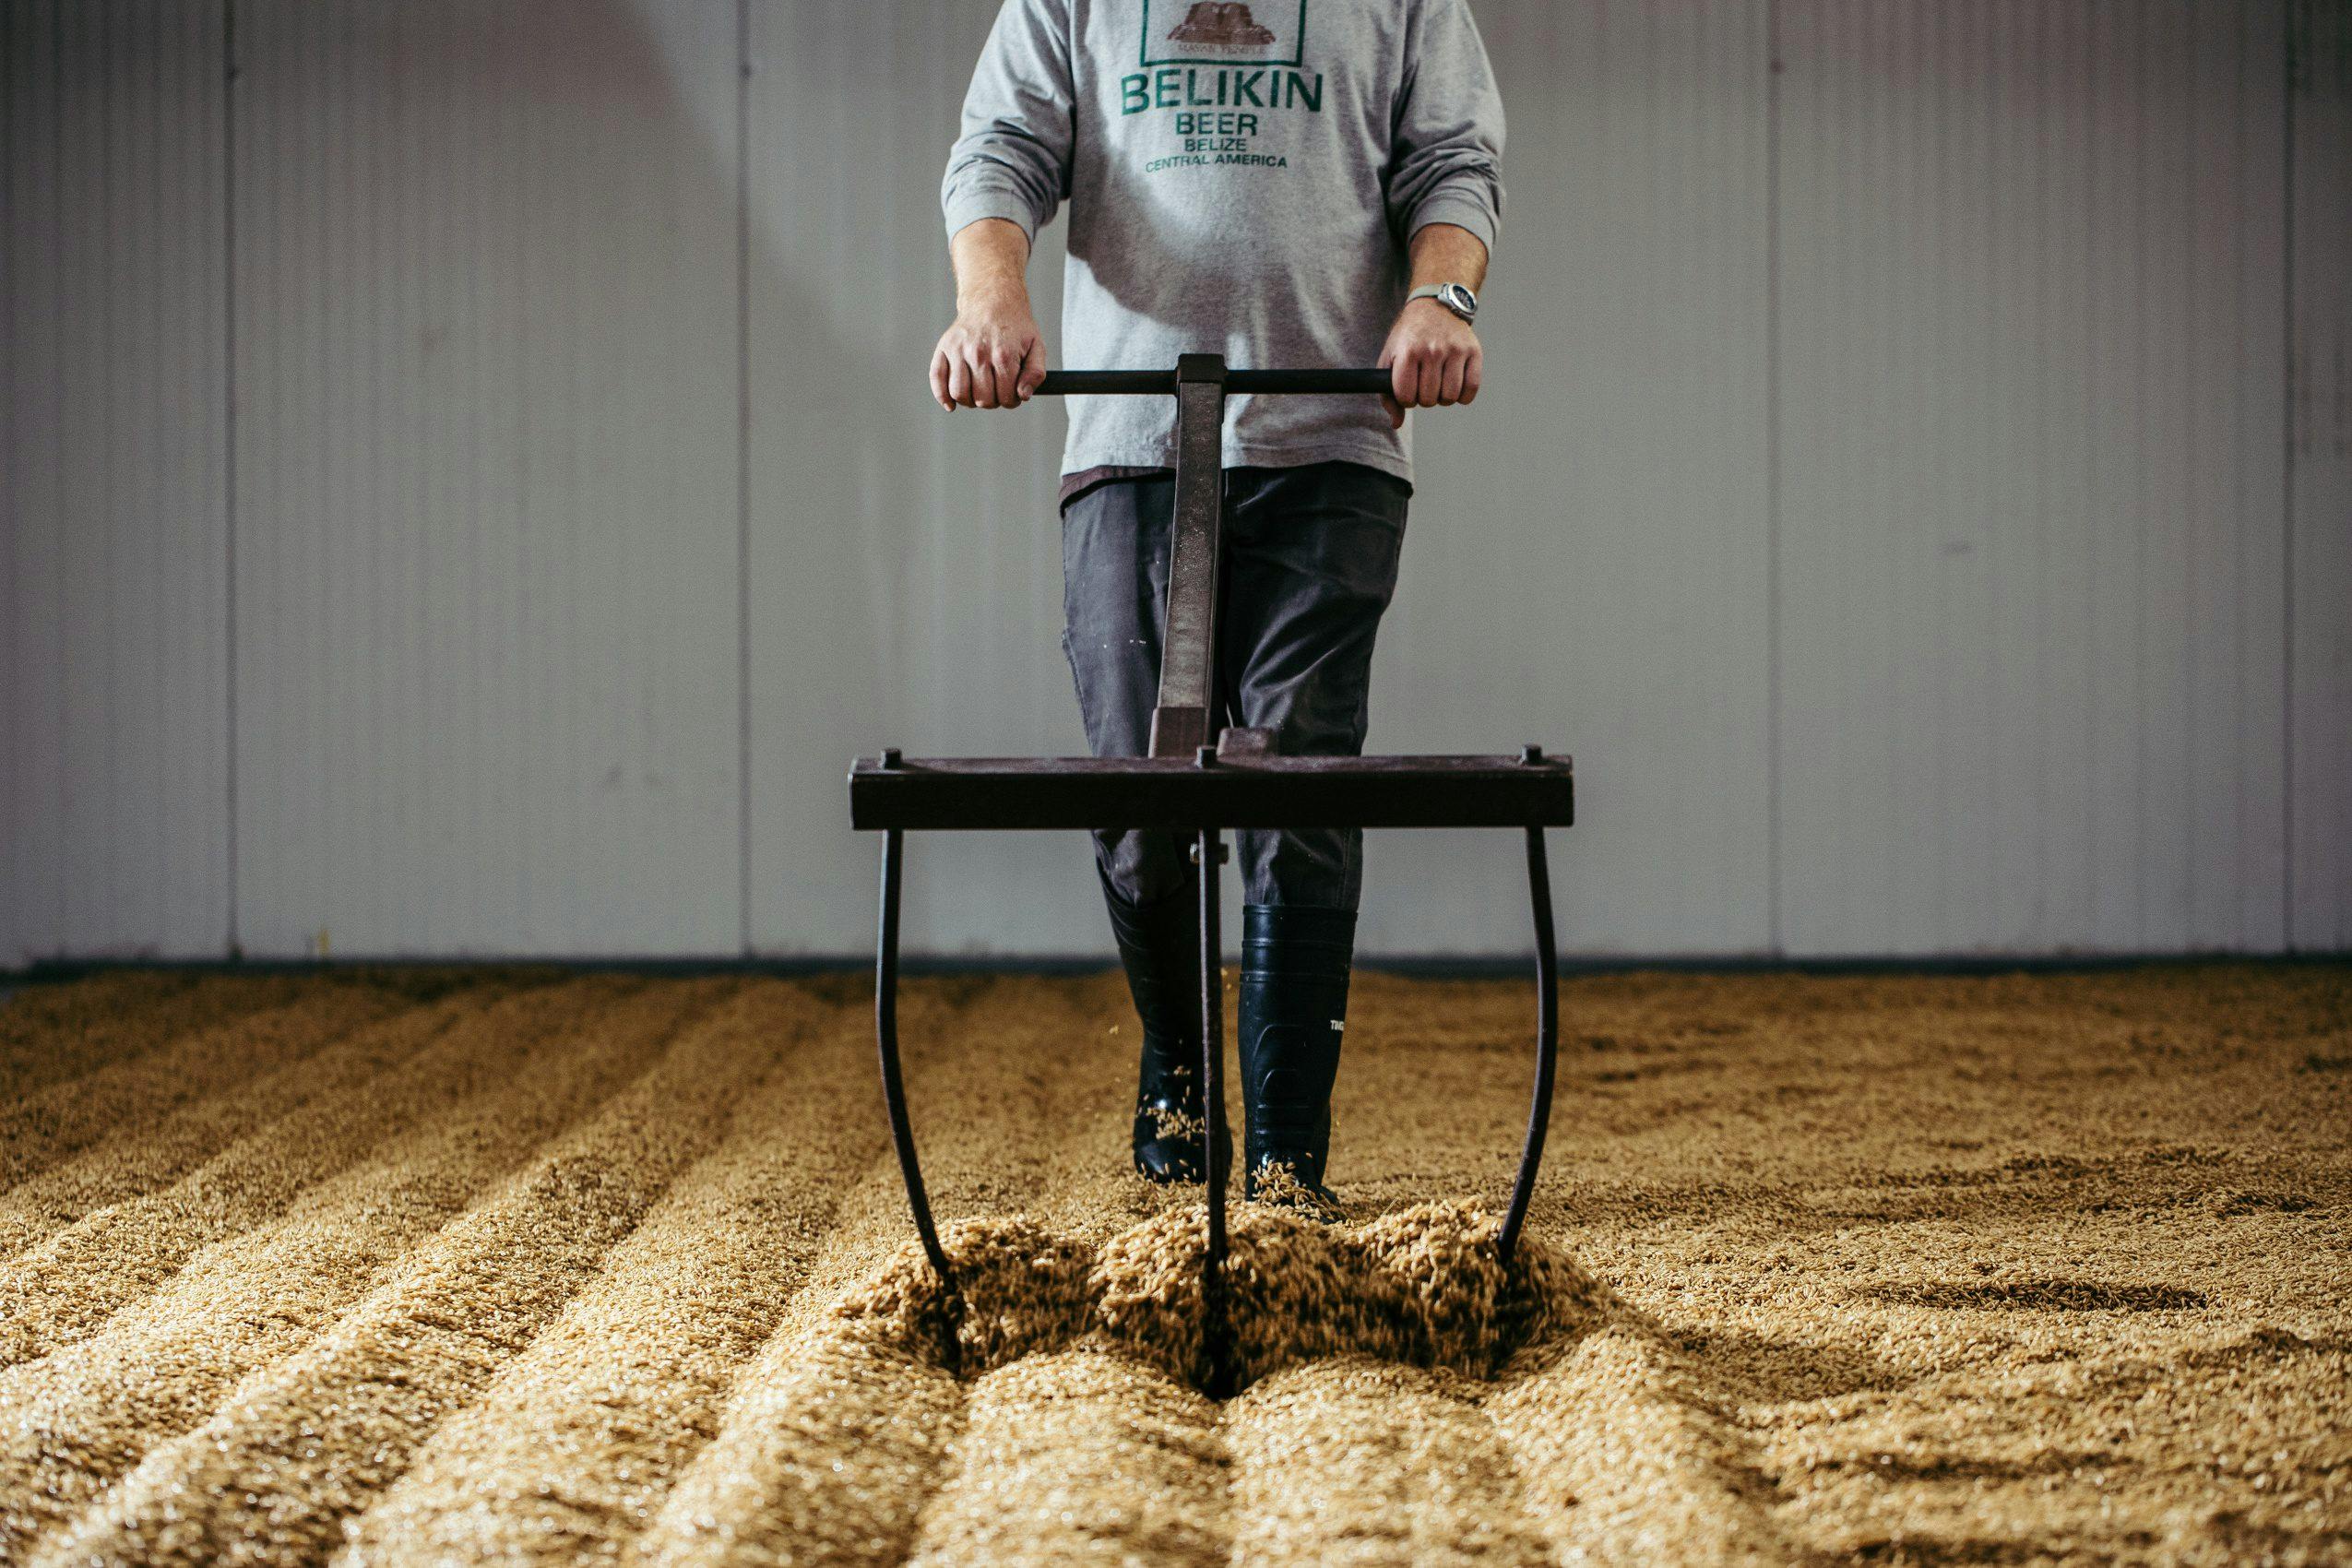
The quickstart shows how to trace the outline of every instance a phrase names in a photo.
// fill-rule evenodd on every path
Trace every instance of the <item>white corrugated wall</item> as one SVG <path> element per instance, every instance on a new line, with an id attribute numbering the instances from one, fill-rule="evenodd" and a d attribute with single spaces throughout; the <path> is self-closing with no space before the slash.
<path id="1" fill-rule="evenodd" d="M 229 666 L 223 85 L 218 6 L 95 4 L 36 5 L 1 4 L 6 100 L 0 117 L 0 379 L 6 412 L 0 440 L 0 964 L 48 953 L 220 953 L 229 939 Z"/>
<path id="2" fill-rule="evenodd" d="M 237 934 L 250 952 L 723 953 L 740 943 L 738 205 L 732 139 L 739 83 L 732 6 L 457 0 L 239 0 L 234 23 Z"/>
<path id="3" fill-rule="evenodd" d="M 840 774 L 856 751 L 1075 751 L 1051 498 L 1060 414 L 940 415 L 920 370 L 950 303 L 934 190 L 988 0 L 0 0 L 6 65 L 0 710 L 0 961 L 97 954 L 850 954 L 868 939 L 874 846 L 847 832 Z M 1704 955 L 2340 949 L 2352 943 L 2351 6 L 2074 0 L 1476 0 L 1512 113 L 1506 238 L 1489 296 L 1490 395 L 1420 427 L 1420 489 L 1373 693 L 1376 749 L 1500 749 L 1538 739 L 1578 755 L 1583 821 L 1557 845 L 1563 945 L 1586 953 Z M 1106 946 L 1080 842 L 933 837 L 912 846 L 909 943 L 932 953 L 1094 952 Z M 1507 835 L 1375 835 L 1363 944 L 1384 953 L 1503 953 L 1527 942 Z M 1058 306 L 1058 234 L 1032 266 L 1044 319 Z"/>
<path id="4" fill-rule="evenodd" d="M 1790 0 L 1784 6 L 1778 282 L 1780 935 L 1796 951 L 1843 948 L 1868 931 L 1888 950 L 2274 949 L 2285 943 L 2284 6 L 2059 0 Z"/>

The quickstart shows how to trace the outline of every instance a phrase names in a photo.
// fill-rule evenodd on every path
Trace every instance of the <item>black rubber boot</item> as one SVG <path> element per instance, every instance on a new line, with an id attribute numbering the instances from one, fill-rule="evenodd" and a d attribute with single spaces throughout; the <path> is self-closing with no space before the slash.
<path id="1" fill-rule="evenodd" d="M 1243 910 L 1243 947 L 1238 1034 L 1246 1117 L 1244 1160 L 1245 1197 L 1330 1218 L 1339 1212 L 1336 1199 L 1324 1183 L 1330 1134 L 1330 1099 L 1339 1059 L 1352 957 L 1355 913 L 1335 908 L 1249 905 Z"/>
<path id="2" fill-rule="evenodd" d="M 1198 909 L 1196 887 L 1142 907 L 1131 905 L 1106 886 L 1106 904 L 1142 1029 L 1138 1088 L 1132 1142 L 1135 1170 L 1155 1183 L 1203 1182 L 1207 1166 L 1203 1090 Z"/>

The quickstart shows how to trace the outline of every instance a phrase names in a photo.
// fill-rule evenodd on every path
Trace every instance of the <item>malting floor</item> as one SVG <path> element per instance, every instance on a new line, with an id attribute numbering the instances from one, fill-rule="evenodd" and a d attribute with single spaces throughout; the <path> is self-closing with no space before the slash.
<path id="1" fill-rule="evenodd" d="M 1348 1034 L 1332 1169 L 1349 1227 L 1253 1231 L 1273 1292 L 1247 1387 L 1216 1401 L 1152 1337 L 1186 1332 L 1180 1278 L 1192 1211 L 1125 1173 L 1134 1022 L 1112 976 L 917 980 L 902 1008 L 915 1116 L 942 1215 L 1032 1223 L 957 1229 L 997 1281 L 1061 1280 L 1051 1312 L 1000 1299 L 957 1366 L 918 1324 L 928 1305 L 881 1113 L 863 979 L 662 978 L 480 969 L 244 977 L 130 972 L 23 990 L 0 1009 L 0 1562 L 2022 1562 L 2352 1561 L 2352 969 L 2219 966 L 1989 979 L 1628 975 L 1567 982 L 1565 1061 L 1532 1253 L 1554 1271 L 1540 1311 L 1476 1270 L 1479 1213 L 1413 1206 L 1432 1198 L 1499 1209 L 1515 1157 L 1531 1058 L 1529 986 L 1360 977 Z"/>

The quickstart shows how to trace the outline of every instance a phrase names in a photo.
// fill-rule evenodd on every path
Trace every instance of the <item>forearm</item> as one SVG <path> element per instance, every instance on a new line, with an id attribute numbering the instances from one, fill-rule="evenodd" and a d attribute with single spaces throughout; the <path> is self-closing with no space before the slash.
<path id="1" fill-rule="evenodd" d="M 1459 282 L 1476 292 L 1483 288 L 1490 259 L 1486 244 L 1468 230 L 1451 223 L 1431 221 L 1415 232 L 1409 243 L 1410 289 L 1446 282 Z"/>
<path id="2" fill-rule="evenodd" d="M 1030 252 L 1030 241 L 1018 224 L 1002 218 L 978 220 L 958 231 L 950 241 L 951 261 L 956 283 L 958 312 L 964 314 L 977 305 L 1001 305 L 1016 303 L 1025 313 L 1029 308 L 1025 269 Z"/>

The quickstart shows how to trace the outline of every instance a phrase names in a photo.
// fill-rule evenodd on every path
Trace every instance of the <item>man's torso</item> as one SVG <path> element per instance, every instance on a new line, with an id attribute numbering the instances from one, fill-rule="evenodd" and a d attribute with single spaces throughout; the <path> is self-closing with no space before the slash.
<path id="1" fill-rule="evenodd" d="M 1220 352 L 1236 367 L 1371 365 L 1405 293 L 1405 260 L 1384 200 L 1391 127 L 1405 67 L 1406 6 L 1364 0 L 1071 0 L 1075 133 L 1061 362 L 1088 368 L 1158 368 L 1187 351 Z M 1408 477 L 1407 445 L 1370 398 L 1236 398 L 1229 400 L 1224 461 L 1228 467 L 1348 459 Z M 1064 469 L 1161 467 L 1170 460 L 1170 411 L 1152 398 L 1073 398 Z"/>

